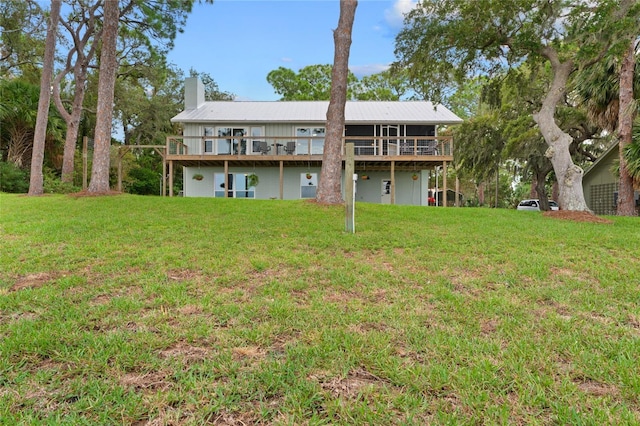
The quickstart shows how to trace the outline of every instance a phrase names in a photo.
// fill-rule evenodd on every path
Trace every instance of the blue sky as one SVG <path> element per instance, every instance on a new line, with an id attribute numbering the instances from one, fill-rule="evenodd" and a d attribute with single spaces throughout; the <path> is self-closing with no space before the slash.
<path id="1" fill-rule="evenodd" d="M 178 35 L 173 49 L 169 55 L 169 60 L 187 73 L 190 68 L 210 74 L 218 84 L 221 90 L 234 93 L 239 100 L 275 100 L 279 98 L 266 79 L 267 73 L 282 66 L 296 71 L 308 65 L 332 63 L 334 51 L 333 30 L 337 27 L 339 16 L 339 0 L 215 0 L 214 4 L 196 5 L 188 19 L 184 33 Z M 416 1 L 410 0 L 359 0 L 355 16 L 350 57 L 350 68 L 358 77 L 382 71 L 394 60 L 394 39 L 402 23 L 402 13 L 408 11 Z"/>

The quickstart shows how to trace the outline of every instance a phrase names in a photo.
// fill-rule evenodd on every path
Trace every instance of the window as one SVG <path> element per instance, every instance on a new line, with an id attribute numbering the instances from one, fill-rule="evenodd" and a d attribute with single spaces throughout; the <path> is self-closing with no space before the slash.
<path id="1" fill-rule="evenodd" d="M 213 152 L 213 148 L 214 144 L 212 139 L 206 139 L 206 137 L 212 137 L 214 133 L 214 131 L 213 127 L 204 127 L 203 132 L 205 137 L 204 144 L 204 153 L 212 154 Z"/>
<path id="2" fill-rule="evenodd" d="M 262 138 L 264 134 L 264 130 L 263 127 L 250 127 L 251 132 L 250 134 L 252 138 L 251 147 L 250 146 L 251 153 L 255 153 L 259 154 L 262 152 L 259 150 L 260 142 L 265 141 Z"/>
<path id="3" fill-rule="evenodd" d="M 249 173 L 229 173 L 228 178 L 229 188 L 227 188 L 228 198 L 255 198 L 255 186 L 249 186 L 248 179 Z M 214 195 L 221 198 L 225 197 L 225 190 L 224 173 L 215 173 L 214 178 Z"/>
<path id="4" fill-rule="evenodd" d="M 296 153 L 301 154 L 323 154 L 325 133 L 325 128 L 321 128 L 295 128 L 295 135 L 297 139 Z"/>
<path id="5" fill-rule="evenodd" d="M 218 138 L 216 142 L 217 146 L 217 155 L 228 155 L 232 154 L 234 155 L 246 153 L 246 139 L 241 138 L 247 134 L 247 132 L 245 128 L 238 128 L 222 127 L 218 128 Z"/>
<path id="6" fill-rule="evenodd" d="M 315 198 L 316 194 L 317 186 L 317 173 L 302 173 L 300 177 L 301 189 L 301 198 Z"/>

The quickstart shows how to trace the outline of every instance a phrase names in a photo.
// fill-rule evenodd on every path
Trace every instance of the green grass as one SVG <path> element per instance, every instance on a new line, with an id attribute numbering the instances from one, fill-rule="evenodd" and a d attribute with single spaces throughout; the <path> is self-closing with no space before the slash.
<path id="1" fill-rule="evenodd" d="M 59 196 L 29 197 L 0 194 L 0 424 L 406 424 L 574 424 L 597 425 L 640 424 L 640 223 L 637 218 L 611 217 L 611 224 L 583 223 L 552 219 L 537 213 L 484 209 L 449 209 L 357 204 L 355 235 L 344 233 L 344 209 L 300 202 L 118 196 L 89 198 Z"/>

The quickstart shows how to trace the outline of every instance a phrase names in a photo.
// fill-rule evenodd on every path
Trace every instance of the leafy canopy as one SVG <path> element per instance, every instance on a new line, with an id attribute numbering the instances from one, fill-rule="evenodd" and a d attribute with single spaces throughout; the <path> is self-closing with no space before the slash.
<path id="1" fill-rule="evenodd" d="M 536 0 L 484 0 L 481 8 L 478 3 L 465 0 L 426 0 L 408 14 L 404 27 L 396 38 L 396 55 L 399 59 L 395 66 L 406 70 L 415 90 L 436 101 L 440 101 L 446 97 L 454 82 L 460 83 L 469 76 L 493 75 L 507 67 L 518 65 L 526 60 L 536 62 L 544 59 L 549 49 L 553 49 L 561 61 L 576 60 L 576 66 L 585 66 L 598 59 L 598 55 L 607 49 L 621 52 L 626 43 L 620 41 L 621 35 L 638 28 L 637 16 L 640 11 L 640 1 L 631 6 L 632 0 L 601 0 L 597 2 L 584 2 Z"/>
<path id="2" fill-rule="evenodd" d="M 272 71 L 267 76 L 267 80 L 272 86 L 277 94 L 282 95 L 281 100 L 287 101 L 300 100 L 330 100 L 332 64 L 312 65 L 300 69 L 298 73 L 288 68 L 282 67 Z M 387 70 L 376 74 L 365 76 L 360 79 L 349 70 L 347 78 L 347 100 L 400 100 L 408 93 L 408 81 L 406 75 L 401 71 Z"/>

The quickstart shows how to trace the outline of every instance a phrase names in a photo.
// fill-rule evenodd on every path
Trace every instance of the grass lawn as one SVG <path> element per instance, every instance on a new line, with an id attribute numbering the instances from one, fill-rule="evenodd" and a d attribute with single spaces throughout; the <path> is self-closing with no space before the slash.
<path id="1" fill-rule="evenodd" d="M 512 210 L 436 208 L 361 204 L 356 205 L 356 234 L 344 233 L 344 207 L 324 207 L 302 201 L 269 201 L 121 196 L 73 198 L 65 196 L 30 197 L 0 194 L 0 424 L 134 424 L 138 425 L 361 424 L 569 424 L 602 425 L 640 424 L 640 219 L 610 217 L 611 223 L 581 223 Z"/>

